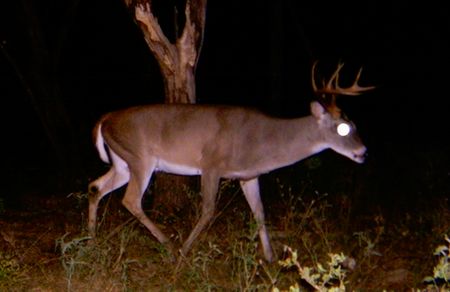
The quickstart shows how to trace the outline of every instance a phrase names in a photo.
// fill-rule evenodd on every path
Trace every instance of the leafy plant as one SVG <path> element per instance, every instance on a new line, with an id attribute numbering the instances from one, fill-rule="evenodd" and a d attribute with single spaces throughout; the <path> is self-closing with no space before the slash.
<path id="1" fill-rule="evenodd" d="M 433 270 L 433 275 L 425 277 L 424 280 L 425 283 L 428 283 L 428 288 L 434 288 L 442 290 L 450 288 L 450 239 L 446 234 L 445 236 L 446 245 L 441 245 L 436 248 L 434 252 L 434 255 L 439 257 L 438 261 Z"/>
<path id="2" fill-rule="evenodd" d="M 16 283 L 20 282 L 23 277 L 25 270 L 20 264 L 16 257 L 12 254 L 6 253 L 0 251 L 0 291 L 5 291 L 10 289 L 7 287 L 14 287 Z"/>
<path id="3" fill-rule="evenodd" d="M 345 280 L 347 272 L 343 265 L 348 265 L 349 261 L 353 263 L 349 264 L 354 267 L 354 262 L 342 253 L 338 254 L 330 253 L 329 256 L 330 258 L 326 265 L 322 265 L 321 263 L 317 263 L 315 267 L 302 266 L 299 262 L 297 251 L 293 250 L 289 247 L 285 247 L 285 250 L 288 254 L 287 259 L 279 261 L 279 265 L 285 268 L 295 268 L 302 280 L 303 280 L 314 289 L 318 291 L 345 291 Z M 289 287 L 289 291 L 300 291 L 299 284 L 295 283 Z M 276 287 L 271 290 L 274 292 L 279 292 L 280 290 Z"/>
<path id="4" fill-rule="evenodd" d="M 61 255 L 60 259 L 63 267 L 66 273 L 67 283 L 67 290 L 71 292 L 72 278 L 77 267 L 81 265 L 90 265 L 81 259 L 87 253 L 87 249 L 80 244 L 91 238 L 87 237 L 76 238 L 68 242 L 65 242 L 65 238 L 69 234 L 67 233 L 60 238 L 56 240 L 56 247 L 60 249 Z"/>
<path id="5" fill-rule="evenodd" d="M 232 267 L 233 276 L 232 276 L 239 285 L 239 291 L 266 290 L 272 286 L 274 282 L 274 278 L 261 260 L 258 260 L 258 231 L 257 233 L 258 228 L 257 223 L 252 219 L 249 224 L 249 232 L 237 240 L 232 245 L 232 252 L 233 256 Z"/>

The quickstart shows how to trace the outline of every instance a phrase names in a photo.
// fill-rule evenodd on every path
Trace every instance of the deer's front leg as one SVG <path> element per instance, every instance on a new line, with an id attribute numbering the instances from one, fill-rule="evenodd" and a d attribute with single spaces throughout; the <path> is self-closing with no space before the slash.
<path id="1" fill-rule="evenodd" d="M 181 251 L 183 255 L 187 254 L 191 248 L 193 243 L 198 236 L 205 227 L 209 224 L 211 220 L 214 215 L 216 203 L 216 199 L 220 178 L 212 173 L 204 173 L 201 178 L 202 211 L 201 216 L 194 229 L 191 232 L 188 238 L 183 245 Z"/>
<path id="2" fill-rule="evenodd" d="M 170 246 L 169 240 L 163 232 L 147 217 L 142 208 L 142 198 L 146 188 L 147 187 L 154 169 L 155 169 L 156 163 L 153 159 L 147 162 L 143 160 L 135 159 L 129 163 L 130 175 L 130 179 L 124 196 L 122 200 L 122 204 L 151 232 L 158 240 L 159 242 Z"/>
<path id="3" fill-rule="evenodd" d="M 269 238 L 265 224 L 265 219 L 263 205 L 260 196 L 258 178 L 246 181 L 240 181 L 240 184 L 245 196 L 248 203 L 253 213 L 258 226 L 259 234 L 265 258 L 269 262 L 273 262 L 273 254 Z"/>

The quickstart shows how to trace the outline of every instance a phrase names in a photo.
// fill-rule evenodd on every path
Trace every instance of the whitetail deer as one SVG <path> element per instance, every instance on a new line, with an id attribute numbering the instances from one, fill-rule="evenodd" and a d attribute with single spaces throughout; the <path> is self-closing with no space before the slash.
<path id="1" fill-rule="evenodd" d="M 353 85 L 347 88 L 340 88 L 338 82 L 338 74 L 343 65 L 341 63 L 326 85 L 323 81 L 323 88 L 317 88 L 314 79 L 315 66 L 312 70 L 312 84 L 314 91 L 322 97 L 317 101 L 310 102 L 311 115 L 294 119 L 284 119 L 271 117 L 258 111 L 240 107 L 224 106 L 165 104 L 140 106 L 105 114 L 96 125 L 93 132 L 96 147 L 102 160 L 111 164 L 110 170 L 89 185 L 89 214 L 88 229 L 90 236 L 95 237 L 97 209 L 100 199 L 112 191 L 128 183 L 122 203 L 161 243 L 169 244 L 169 240 L 163 233 L 144 213 L 141 204 L 142 197 L 148 185 L 153 172 L 160 171 L 182 175 L 201 175 L 202 210 L 200 219 L 181 248 L 181 253 L 186 254 L 202 230 L 208 225 L 214 214 L 219 181 L 221 178 L 238 179 L 258 225 L 260 238 L 264 255 L 267 261 L 273 261 L 273 254 L 265 224 L 264 213 L 259 191 L 258 176 L 271 171 L 294 163 L 329 148 L 359 163 L 363 163 L 366 150 L 357 133 L 354 124 L 342 115 L 335 102 L 335 96 L 339 94 L 356 95 L 374 87 L 358 87 L 359 72 Z M 324 95 L 332 98 L 325 102 Z"/>

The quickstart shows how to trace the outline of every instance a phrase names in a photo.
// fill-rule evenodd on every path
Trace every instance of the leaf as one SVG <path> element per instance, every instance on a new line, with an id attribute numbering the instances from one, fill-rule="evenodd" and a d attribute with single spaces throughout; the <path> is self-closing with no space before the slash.
<path id="1" fill-rule="evenodd" d="M 434 283 L 435 281 L 435 279 L 433 277 L 429 276 L 428 276 L 424 278 L 423 279 L 422 281 L 426 283 Z"/>
<path id="2" fill-rule="evenodd" d="M 300 292 L 300 286 L 299 288 L 298 283 L 294 283 L 296 284 L 294 286 L 290 286 L 289 291 L 290 292 Z"/>
<path id="3" fill-rule="evenodd" d="M 444 256 L 448 254 L 449 248 L 447 246 L 443 245 L 442 245 L 440 246 L 439 246 L 435 249 L 434 254 L 435 255 L 444 255 Z"/>

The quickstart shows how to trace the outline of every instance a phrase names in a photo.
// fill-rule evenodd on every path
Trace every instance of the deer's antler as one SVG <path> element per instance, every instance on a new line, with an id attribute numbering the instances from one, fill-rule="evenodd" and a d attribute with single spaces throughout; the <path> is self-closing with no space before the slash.
<path id="1" fill-rule="evenodd" d="M 322 80 L 322 88 L 318 88 L 315 81 L 315 69 L 318 62 L 314 62 L 312 69 L 312 87 L 314 92 L 321 100 L 321 102 L 325 104 L 326 108 L 333 116 L 338 117 L 340 116 L 340 110 L 336 104 L 336 95 L 358 95 L 366 91 L 371 90 L 376 87 L 374 86 L 363 87 L 359 86 L 358 82 L 361 76 L 362 68 L 359 71 L 353 84 L 349 87 L 343 88 L 339 86 L 339 73 L 345 63 L 339 63 L 336 69 L 326 84 L 324 80 Z M 324 100 L 327 95 L 331 97 L 326 103 Z"/>

